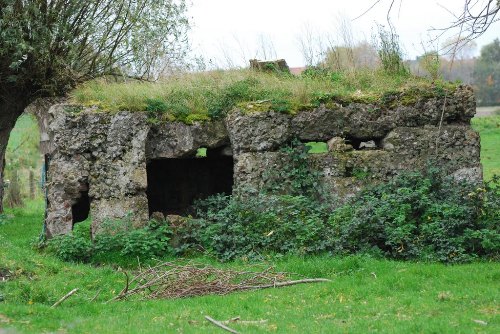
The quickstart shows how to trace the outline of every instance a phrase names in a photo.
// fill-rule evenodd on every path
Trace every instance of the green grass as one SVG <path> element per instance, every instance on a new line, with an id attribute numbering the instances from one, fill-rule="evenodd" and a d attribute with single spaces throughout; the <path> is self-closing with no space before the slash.
<path id="1" fill-rule="evenodd" d="M 408 75 L 389 75 L 380 70 L 360 70 L 355 73 L 322 72 L 318 74 L 297 76 L 280 73 L 267 73 L 248 70 L 231 70 L 184 74 L 171 77 L 167 80 L 155 83 L 131 81 L 127 82 L 114 82 L 107 80 L 99 80 L 86 83 L 75 89 L 70 95 L 73 103 L 95 108 L 99 110 L 114 112 L 121 110 L 138 111 L 148 111 L 153 119 L 167 121 L 180 120 L 188 123 L 218 117 L 237 106 L 249 112 L 272 110 L 288 113 L 294 113 L 301 110 L 309 109 L 332 100 L 370 102 L 374 103 L 383 100 L 384 94 L 402 91 L 408 92 L 405 102 L 415 101 L 415 95 L 442 94 L 443 89 L 455 90 L 456 84 L 442 82 L 432 83 L 427 79 Z"/>
<path id="2" fill-rule="evenodd" d="M 7 212 L 11 217 L 0 224 L 0 267 L 9 269 L 17 275 L 9 281 L 0 283 L 0 294 L 4 300 L 0 305 L 0 329 L 13 329 L 25 333 L 52 332 L 81 333 L 221 333 L 219 329 L 204 320 L 206 314 L 223 321 L 239 315 L 244 320 L 269 320 L 263 325 L 231 325 L 242 332 L 263 333 L 271 332 L 286 333 L 359 333 L 374 332 L 397 333 L 497 333 L 500 329 L 500 292 L 497 285 L 500 280 L 500 264 L 484 262 L 450 266 L 439 264 L 396 262 L 360 256 L 341 258 L 322 256 L 307 258 L 292 257 L 276 260 L 273 264 L 280 270 L 299 273 L 309 277 L 329 277 L 333 282 L 233 294 L 226 296 L 212 296 L 175 300 L 106 302 L 124 286 L 124 276 L 109 266 L 96 266 L 64 263 L 49 255 L 37 252 L 30 246 L 40 233 L 43 209 L 40 202 L 30 202 L 27 209 Z M 79 288 L 79 292 L 55 309 L 49 307 L 72 288 Z M 243 263 L 217 264 L 209 258 L 201 258 L 197 261 L 239 269 Z M 100 291 L 95 301 L 89 301 Z"/>
<path id="3" fill-rule="evenodd" d="M 6 153 L 7 171 L 14 168 L 25 167 L 36 167 L 40 165 L 41 158 L 40 157 L 39 148 L 40 132 L 35 117 L 29 114 L 24 114 L 19 117 L 13 130 L 10 135 Z"/>
<path id="4" fill-rule="evenodd" d="M 328 147 L 327 143 L 323 142 L 309 142 L 305 145 L 310 147 L 308 153 L 312 154 L 319 153 L 323 153 L 328 152 Z"/>
<path id="5" fill-rule="evenodd" d="M 20 184 L 20 191 L 24 196 L 28 196 L 29 192 L 29 177 L 30 169 L 33 173 L 35 181 L 39 185 L 41 174 L 42 159 L 39 148 L 40 133 L 37 122 L 34 116 L 29 114 L 24 114 L 19 117 L 13 130 L 10 135 L 6 153 L 6 157 L 5 179 L 12 181 L 16 171 Z M 36 191 L 37 196 L 41 195 L 41 191 Z"/>
<path id="6" fill-rule="evenodd" d="M 488 116 L 490 117 L 473 118 L 472 123 L 473 127 L 480 133 L 481 139 L 481 161 L 483 165 L 484 175 L 485 180 L 491 179 L 494 174 L 500 175 L 500 116 Z"/>

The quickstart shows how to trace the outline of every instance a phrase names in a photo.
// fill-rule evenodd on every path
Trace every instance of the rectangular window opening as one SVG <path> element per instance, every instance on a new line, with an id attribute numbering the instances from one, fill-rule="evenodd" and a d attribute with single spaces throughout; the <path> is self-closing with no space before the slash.
<path id="1" fill-rule="evenodd" d="M 194 214 L 192 206 L 197 199 L 204 199 L 212 195 L 223 193 L 226 194 L 231 194 L 233 185 L 233 172 L 234 164 L 232 156 L 228 156 L 220 154 L 213 154 L 209 153 L 203 158 L 182 158 L 152 159 L 147 164 L 147 178 L 148 184 L 147 193 L 150 217 L 155 212 L 160 212 L 164 215 L 185 215 Z"/>
<path id="2" fill-rule="evenodd" d="M 73 226 L 77 223 L 82 222 L 88 219 L 90 212 L 89 186 L 88 184 L 83 184 L 80 191 L 80 196 L 72 206 L 72 212 Z"/>

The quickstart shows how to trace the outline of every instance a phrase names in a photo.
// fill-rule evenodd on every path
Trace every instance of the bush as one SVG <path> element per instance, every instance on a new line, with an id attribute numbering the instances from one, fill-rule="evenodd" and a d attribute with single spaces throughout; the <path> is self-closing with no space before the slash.
<path id="1" fill-rule="evenodd" d="M 469 260 L 478 256 L 498 256 L 500 244 L 498 221 L 500 209 L 500 195 L 490 183 L 474 192 L 470 192 L 471 184 L 458 184 L 450 178 L 443 177 L 437 170 L 429 169 L 426 174 L 416 172 L 403 174 L 389 182 L 365 191 L 351 203 L 334 211 L 330 218 L 330 222 L 335 231 L 337 242 L 334 251 L 342 253 L 353 253 L 376 249 L 389 258 L 430 260 L 444 262 L 459 262 Z"/>
<path id="2" fill-rule="evenodd" d="M 147 226 L 140 228 L 132 228 L 131 223 L 126 221 L 110 221 L 105 223 L 101 232 L 91 242 L 88 228 L 88 224 L 81 223 L 75 226 L 75 230 L 70 234 L 56 237 L 51 239 L 47 242 L 48 250 L 59 258 L 65 261 L 78 262 L 105 262 L 109 259 L 125 258 L 134 259 L 147 259 L 164 256 L 172 252 L 169 242 L 171 235 L 170 227 L 164 222 L 150 221 Z"/>
<path id="3" fill-rule="evenodd" d="M 432 80 L 436 80 L 439 78 L 440 74 L 439 72 L 441 67 L 441 62 L 438 51 L 434 51 L 432 52 L 427 52 L 422 56 L 421 57 L 419 61 L 420 65 L 429 75 Z"/>
<path id="4" fill-rule="evenodd" d="M 247 101 L 253 101 L 258 99 L 258 96 L 262 93 L 258 90 L 259 80 L 252 78 L 247 78 L 233 83 L 216 93 L 208 92 L 206 96 L 208 113 L 211 119 L 223 118 L 229 110 L 230 111 L 238 102 Z"/>
<path id="5" fill-rule="evenodd" d="M 259 194 L 259 195 L 246 198 L 223 196 L 214 197 L 198 203 L 197 208 L 198 219 L 190 220 L 188 225 L 178 232 L 182 235 L 181 247 L 177 250 L 184 252 L 189 249 L 205 249 L 224 261 L 239 258 L 258 259 L 264 254 L 303 254 L 318 253 L 329 249 L 329 241 L 326 223 L 328 215 L 327 209 L 310 198 L 304 196 L 274 195 Z"/>
<path id="6" fill-rule="evenodd" d="M 94 251 L 96 256 L 103 257 L 110 253 L 118 253 L 122 256 L 136 258 L 149 258 L 162 256 L 170 252 L 170 247 L 168 242 L 171 236 L 171 231 L 168 225 L 164 222 L 157 222 L 153 220 L 144 228 L 135 229 L 128 224 L 124 226 L 123 222 L 107 222 L 103 227 L 103 231 L 96 235 L 94 242 Z"/>
<path id="7" fill-rule="evenodd" d="M 378 32 L 379 42 L 377 46 L 377 49 L 380 61 L 381 61 L 383 70 L 388 74 L 408 76 L 410 74 L 409 69 L 405 65 L 403 61 L 403 52 L 400 45 L 398 36 L 393 30 L 392 25 L 390 30 L 386 30 L 384 26 L 380 25 L 378 27 Z"/>
<path id="8" fill-rule="evenodd" d="M 349 203 L 335 208 L 335 203 L 313 196 L 262 193 L 250 196 L 244 194 L 240 196 L 216 196 L 197 203 L 197 219 L 189 220 L 177 233 L 180 242 L 176 250 L 180 255 L 193 250 L 205 250 L 224 261 L 240 258 L 256 259 L 265 255 L 312 254 L 327 252 L 334 254 L 370 253 L 394 259 L 448 262 L 463 262 L 479 257 L 500 257 L 500 190 L 498 178 L 471 192 L 471 184 L 461 184 L 443 175 L 436 169 L 430 168 L 424 173 L 416 172 L 404 173 L 387 183 L 365 190 Z M 312 194 L 308 189 L 315 189 L 311 183 L 305 189 L 302 181 L 290 189 Z"/>
<path id="9" fill-rule="evenodd" d="M 286 194 L 297 196 L 304 196 L 313 198 L 318 200 L 324 196 L 322 188 L 320 184 L 320 173 L 311 168 L 309 158 L 309 153 L 311 146 L 304 144 L 295 138 L 289 145 L 281 148 L 281 152 L 286 154 L 290 160 L 279 170 L 270 170 L 264 174 L 265 178 L 271 180 L 264 188 L 264 192 Z"/>
<path id="10" fill-rule="evenodd" d="M 92 256 L 93 251 L 93 247 L 92 242 L 88 239 L 77 235 L 71 234 L 66 235 L 58 236 L 51 239 L 48 243 L 48 251 L 56 256 L 60 259 L 64 261 L 77 262 L 85 262 L 89 261 Z"/>

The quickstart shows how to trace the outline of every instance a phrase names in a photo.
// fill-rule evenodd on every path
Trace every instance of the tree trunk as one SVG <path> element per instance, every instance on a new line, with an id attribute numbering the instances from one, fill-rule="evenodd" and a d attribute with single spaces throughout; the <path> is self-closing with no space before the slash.
<path id="1" fill-rule="evenodd" d="M 34 200 L 36 195 L 36 190 L 34 173 L 33 169 L 30 169 L 29 172 L 29 198 L 32 200 Z"/>
<path id="2" fill-rule="evenodd" d="M 10 134 L 14 126 L 17 119 L 23 112 L 28 103 L 23 100 L 6 100 L 0 97 L 0 213 L 3 213 L 4 179 L 5 155 Z"/>

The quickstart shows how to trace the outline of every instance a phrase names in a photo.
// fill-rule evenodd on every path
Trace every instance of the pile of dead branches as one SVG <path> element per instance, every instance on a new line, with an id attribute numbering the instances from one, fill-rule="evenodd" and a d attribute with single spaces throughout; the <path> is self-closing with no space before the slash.
<path id="1" fill-rule="evenodd" d="M 238 291 L 242 291 L 272 288 L 308 283 L 326 282 L 331 280 L 320 278 L 315 279 L 303 278 L 297 279 L 298 275 L 274 271 L 273 267 L 257 270 L 253 266 L 251 270 L 241 271 L 217 268 L 208 265 L 190 262 L 165 262 L 152 267 L 142 268 L 131 279 L 129 274 L 125 273 L 127 280 L 124 288 L 113 300 L 121 300 L 137 294 L 144 299 L 175 298 L 181 298 L 213 294 L 223 295 Z"/>

